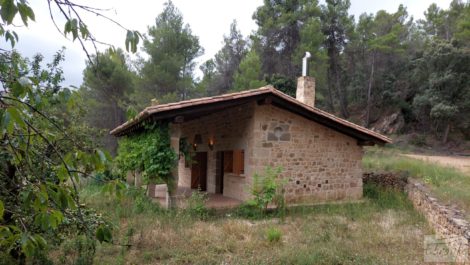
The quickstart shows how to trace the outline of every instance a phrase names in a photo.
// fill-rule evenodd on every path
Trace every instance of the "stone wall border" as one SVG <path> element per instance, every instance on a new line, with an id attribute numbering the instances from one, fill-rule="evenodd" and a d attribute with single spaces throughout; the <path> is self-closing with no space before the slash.
<path id="1" fill-rule="evenodd" d="M 362 174 L 364 183 L 373 183 L 380 186 L 386 187 L 397 188 L 406 192 L 408 197 L 417 211 L 422 213 L 435 232 L 438 237 L 442 239 L 445 243 L 456 264 L 470 264 L 470 222 L 465 219 L 465 215 L 462 210 L 439 201 L 423 183 L 415 179 L 405 177 L 401 174 L 391 173 L 379 173 L 370 172 Z"/>

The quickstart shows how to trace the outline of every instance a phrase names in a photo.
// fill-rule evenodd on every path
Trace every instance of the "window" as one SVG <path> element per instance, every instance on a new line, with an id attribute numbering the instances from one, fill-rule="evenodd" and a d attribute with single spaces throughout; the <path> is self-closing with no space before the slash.
<path id="1" fill-rule="evenodd" d="M 227 173 L 233 173 L 237 175 L 243 175 L 244 173 L 244 150 L 234 150 L 232 151 L 224 151 L 224 172 Z"/>

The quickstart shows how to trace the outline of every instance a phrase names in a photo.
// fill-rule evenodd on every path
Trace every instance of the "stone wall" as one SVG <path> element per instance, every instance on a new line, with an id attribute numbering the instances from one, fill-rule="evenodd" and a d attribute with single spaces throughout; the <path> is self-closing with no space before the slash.
<path id="1" fill-rule="evenodd" d="M 251 152 L 247 153 L 250 158 L 249 165 L 253 171 L 262 173 L 266 166 L 282 166 L 282 176 L 288 180 L 285 190 L 285 197 L 287 202 L 292 204 L 301 203 L 313 203 L 334 200 L 353 200 L 362 198 L 362 147 L 357 145 L 357 140 L 292 113 L 272 105 L 256 106 L 254 130 L 254 145 Z"/>
<path id="2" fill-rule="evenodd" d="M 247 198 L 247 193 L 248 177 L 252 172 L 248 166 L 248 153 L 252 153 L 253 139 L 253 129 L 255 102 L 235 107 L 230 108 L 197 119 L 185 122 L 181 124 L 181 138 L 185 137 L 189 143 L 193 142 L 195 134 L 200 134 L 204 142 L 197 147 L 197 152 L 208 152 L 207 179 L 207 191 L 213 193 L 216 191 L 216 152 L 240 149 L 245 150 L 245 174 L 241 176 L 230 174 L 224 174 L 224 188 L 223 195 L 225 196 L 243 200 Z M 190 187 L 191 183 L 191 168 L 185 165 L 184 156 L 179 161 L 179 186 Z M 214 145 L 211 151 L 208 146 L 208 139 L 214 139 Z"/>
<path id="3" fill-rule="evenodd" d="M 408 196 L 417 210 L 424 214 L 427 220 L 435 230 L 436 234 L 443 238 L 451 253 L 455 256 L 457 263 L 462 264 L 470 264 L 470 223 L 466 221 L 463 213 L 459 210 L 441 203 L 429 192 L 423 184 L 415 180 L 410 179 L 406 189 Z"/>

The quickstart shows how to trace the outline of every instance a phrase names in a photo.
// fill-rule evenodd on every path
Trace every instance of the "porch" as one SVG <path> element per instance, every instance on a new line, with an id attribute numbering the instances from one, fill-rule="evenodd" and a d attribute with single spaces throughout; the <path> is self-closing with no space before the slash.
<path id="1" fill-rule="evenodd" d="M 221 195 L 223 194 L 213 193 L 207 192 L 208 198 L 206 205 L 207 208 L 216 209 L 228 209 L 237 207 L 242 204 L 243 201 Z M 153 188 L 149 189 L 150 196 L 163 207 L 167 207 L 167 188 L 165 184 L 161 184 L 159 185 L 155 185 L 154 191 Z M 177 190 L 177 194 L 176 197 L 178 206 L 185 207 L 187 200 L 192 196 L 190 195 L 197 190 L 179 186 Z"/>

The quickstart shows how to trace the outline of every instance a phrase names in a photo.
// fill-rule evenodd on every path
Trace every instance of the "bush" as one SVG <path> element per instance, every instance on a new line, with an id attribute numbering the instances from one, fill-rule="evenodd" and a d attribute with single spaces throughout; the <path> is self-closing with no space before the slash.
<path id="1" fill-rule="evenodd" d="M 279 174 L 281 173 L 282 169 L 278 167 L 274 169 L 270 167 L 267 167 L 263 175 L 254 174 L 253 179 L 253 183 L 250 192 L 254 196 L 253 203 L 261 212 L 266 213 L 268 209 L 268 207 L 271 203 L 275 205 L 276 209 L 284 211 L 285 205 L 283 190 L 285 183 L 284 179 L 279 178 Z"/>
<path id="2" fill-rule="evenodd" d="M 129 187 L 127 191 L 127 195 L 131 197 L 134 201 L 133 205 L 132 210 L 135 214 L 148 213 L 154 213 L 160 210 L 160 208 L 157 203 L 154 203 L 151 198 L 146 195 L 144 190 L 140 188 L 136 187 Z"/>
<path id="3" fill-rule="evenodd" d="M 282 234 L 280 230 L 274 227 L 272 227 L 268 229 L 266 233 L 267 235 L 267 240 L 270 242 L 279 242 L 281 238 Z"/>
<path id="4" fill-rule="evenodd" d="M 207 219 L 209 215 L 209 211 L 206 206 L 206 203 L 208 199 L 207 193 L 198 190 L 193 192 L 188 200 L 188 204 L 186 209 L 190 216 L 198 218 L 202 220 L 206 220 Z"/>

